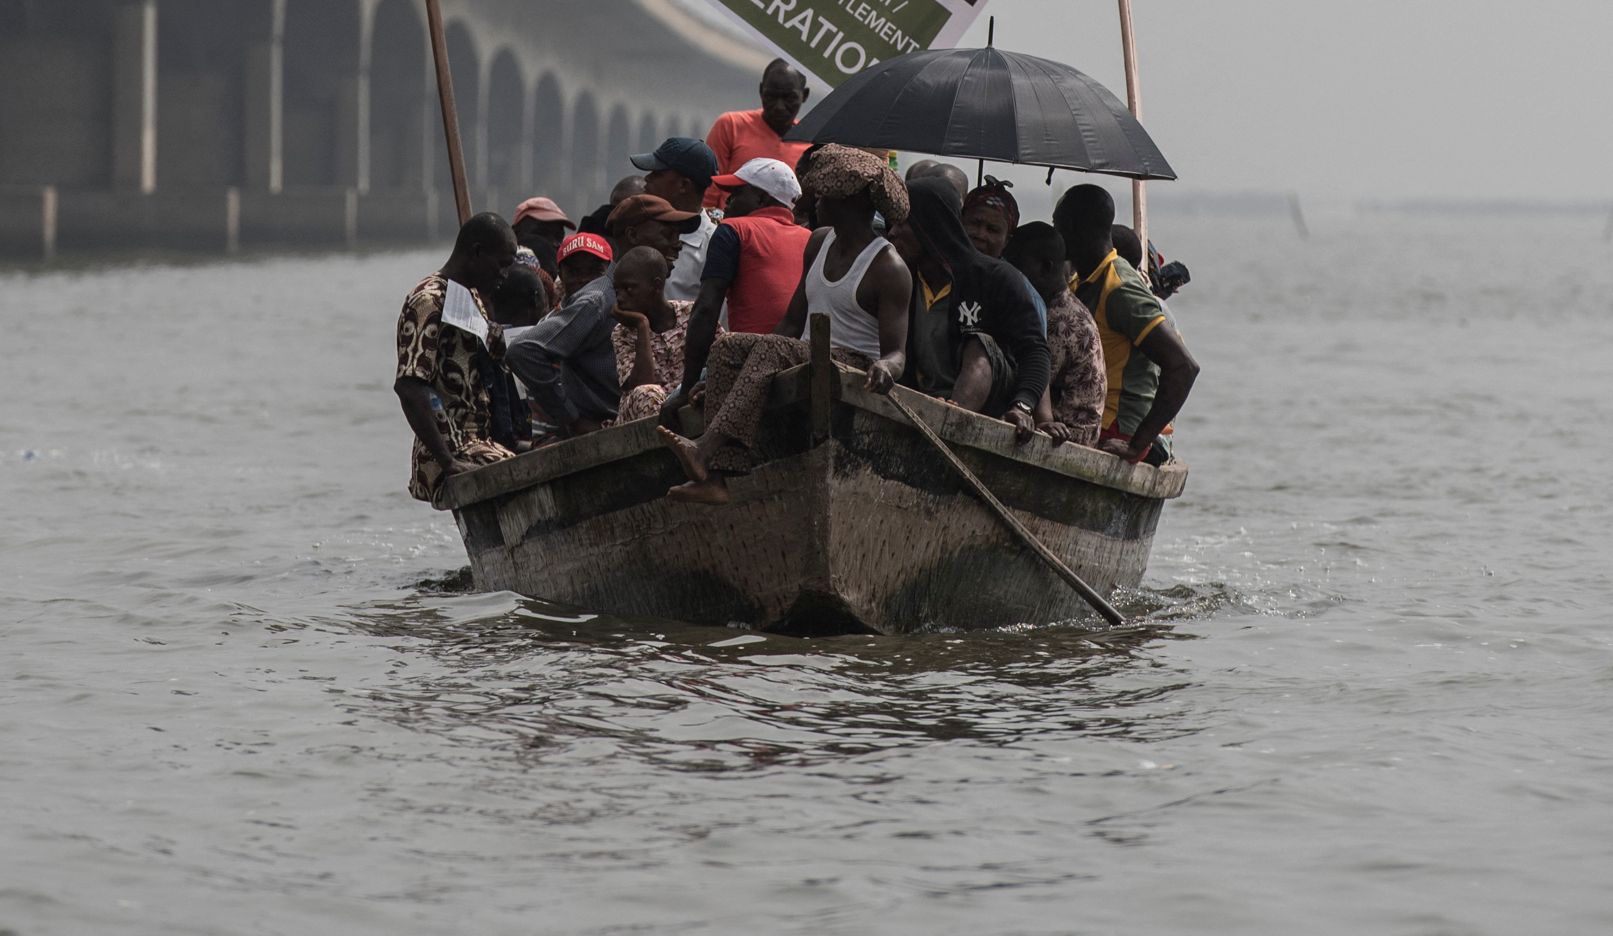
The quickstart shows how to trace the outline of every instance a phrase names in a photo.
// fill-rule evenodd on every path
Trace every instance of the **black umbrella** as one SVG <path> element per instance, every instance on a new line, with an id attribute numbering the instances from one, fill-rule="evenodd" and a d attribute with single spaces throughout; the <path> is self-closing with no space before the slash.
<path id="1" fill-rule="evenodd" d="M 1050 60 L 988 48 L 921 51 L 888 59 L 848 79 L 809 112 L 785 139 L 905 150 L 937 155 L 1063 168 L 1145 179 L 1176 179 L 1176 175 L 1140 123 L 1110 91 L 1075 68 Z"/>

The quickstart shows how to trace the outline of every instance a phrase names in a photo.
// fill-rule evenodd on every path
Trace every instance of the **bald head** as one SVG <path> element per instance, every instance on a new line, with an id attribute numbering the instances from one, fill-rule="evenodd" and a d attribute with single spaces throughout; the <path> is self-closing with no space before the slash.
<path id="1" fill-rule="evenodd" d="M 608 201 L 613 208 L 627 198 L 645 193 L 645 180 L 643 175 L 632 175 L 620 179 L 611 190 Z"/>
<path id="2" fill-rule="evenodd" d="M 764 69 L 762 77 L 764 84 L 770 79 L 775 79 L 788 82 L 802 88 L 806 87 L 806 79 L 803 73 L 783 58 L 774 58 Z"/>
<path id="3" fill-rule="evenodd" d="M 626 251 L 617 262 L 618 271 L 626 270 L 641 275 L 665 278 L 669 269 L 664 255 L 653 247 L 645 246 L 638 246 Z"/>
<path id="4" fill-rule="evenodd" d="M 619 307 L 626 311 L 647 312 L 664 304 L 664 286 L 669 267 L 663 254 L 657 249 L 646 246 L 639 246 L 626 251 L 616 263 L 613 279 Z"/>
<path id="5" fill-rule="evenodd" d="M 477 247 L 487 248 L 501 246 L 506 242 L 513 243 L 515 239 L 513 228 L 499 215 L 492 212 L 483 212 L 473 216 L 464 223 L 459 230 L 453 251 L 455 255 L 467 254 Z M 515 247 L 511 247 L 512 255 Z"/>
<path id="6" fill-rule="evenodd" d="M 931 159 L 922 159 L 913 163 L 908 169 L 904 177 L 904 181 L 911 182 L 918 178 L 922 178 L 933 172 L 938 165 L 938 161 Z"/>
<path id="7" fill-rule="evenodd" d="M 503 278 L 506 270 L 514 263 L 517 246 L 516 236 L 508 223 L 496 213 L 484 212 L 473 216 L 460 227 L 450 259 L 443 267 L 443 273 L 453 280 L 469 288 L 485 291 L 494 290 Z"/>
<path id="8" fill-rule="evenodd" d="M 922 178 L 941 178 L 957 190 L 960 201 L 966 196 L 969 190 L 968 176 L 956 166 L 932 160 L 921 160 L 908 170 L 905 180 L 910 182 Z"/>

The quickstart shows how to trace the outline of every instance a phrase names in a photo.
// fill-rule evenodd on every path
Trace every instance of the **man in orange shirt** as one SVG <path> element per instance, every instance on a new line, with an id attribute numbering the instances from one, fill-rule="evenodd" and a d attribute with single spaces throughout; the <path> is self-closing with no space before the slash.
<path id="1" fill-rule="evenodd" d="M 811 144 L 787 142 L 781 138 L 796 124 L 797 115 L 810 95 L 805 76 L 783 59 L 775 59 L 765 69 L 759 90 L 762 107 L 756 110 L 725 112 L 718 117 L 708 134 L 706 143 L 716 155 L 719 175 L 730 175 L 754 158 L 768 158 L 780 160 L 794 170 L 801 155 Z M 729 194 L 719 187 L 713 186 L 706 191 L 703 204 L 707 208 L 722 208 Z"/>

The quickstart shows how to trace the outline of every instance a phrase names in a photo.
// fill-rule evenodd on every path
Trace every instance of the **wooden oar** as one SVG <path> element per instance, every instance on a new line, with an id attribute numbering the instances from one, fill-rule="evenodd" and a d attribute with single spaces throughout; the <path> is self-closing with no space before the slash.
<path id="1" fill-rule="evenodd" d="M 886 397 L 920 432 L 946 461 L 1017 537 L 1063 579 L 1112 625 L 1117 627 L 1126 626 L 1125 618 L 1038 539 L 991 493 L 974 473 L 957 457 L 935 431 L 893 393 Z"/>
<path id="2" fill-rule="evenodd" d="M 426 0 L 427 17 L 451 173 L 459 223 L 464 224 L 472 215 L 451 74 L 448 57 L 439 0 Z"/>

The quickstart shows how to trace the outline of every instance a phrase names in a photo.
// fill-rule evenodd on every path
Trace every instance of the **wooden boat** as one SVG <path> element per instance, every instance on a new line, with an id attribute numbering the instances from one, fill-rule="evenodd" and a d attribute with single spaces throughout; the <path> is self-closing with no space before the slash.
<path id="1" fill-rule="evenodd" d="M 1007 530 L 888 399 L 863 390 L 864 374 L 829 361 L 826 330 L 810 362 L 775 376 L 756 471 L 730 480 L 731 504 L 716 507 L 678 503 L 663 495 L 684 477 L 648 418 L 572 439 L 448 479 L 442 503 L 454 511 L 479 589 L 512 591 L 609 613 L 801 633 L 873 631 L 884 633 L 1061 621 L 1089 616 L 1087 604 Z M 1186 465 L 1134 466 L 1095 450 L 1038 437 L 1017 447 L 1010 425 L 898 387 L 894 392 L 938 434 L 1030 531 L 1101 594 L 1141 580 L 1164 501 L 1181 495 L 1187 475 Z"/>

